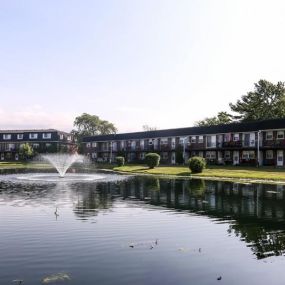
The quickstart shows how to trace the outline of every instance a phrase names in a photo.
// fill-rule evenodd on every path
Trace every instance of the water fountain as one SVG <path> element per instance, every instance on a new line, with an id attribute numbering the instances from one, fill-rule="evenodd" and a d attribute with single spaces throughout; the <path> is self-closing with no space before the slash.
<path id="1" fill-rule="evenodd" d="M 49 182 L 75 182 L 92 181 L 101 179 L 105 178 L 105 175 L 98 174 L 94 173 L 67 173 L 71 166 L 75 163 L 87 163 L 87 159 L 82 155 L 76 153 L 72 154 L 62 153 L 55 153 L 53 154 L 46 154 L 40 156 L 40 161 L 44 160 L 54 167 L 57 171 L 57 173 L 45 173 L 27 174 L 21 175 L 16 177 L 17 180 L 24 181 Z"/>
<path id="2" fill-rule="evenodd" d="M 75 154 L 59 153 L 61 154 L 58 153 L 54 154 L 50 154 L 42 155 L 42 158 L 50 163 L 56 169 L 58 173 L 60 178 L 64 178 L 65 175 L 68 169 L 76 162 L 81 162 L 81 164 L 84 160 L 84 156 L 80 155 L 76 153 Z"/>

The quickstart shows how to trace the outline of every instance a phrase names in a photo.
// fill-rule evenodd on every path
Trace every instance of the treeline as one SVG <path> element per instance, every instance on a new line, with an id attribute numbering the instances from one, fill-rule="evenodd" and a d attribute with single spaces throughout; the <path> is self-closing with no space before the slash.
<path id="1" fill-rule="evenodd" d="M 266 80 L 260 80 L 254 84 L 254 90 L 249 92 L 241 97 L 236 103 L 229 103 L 229 106 L 232 113 L 224 111 L 219 112 L 216 116 L 206 118 L 195 123 L 195 126 L 206 126 L 222 124 L 226 124 L 236 122 L 247 122 L 257 120 L 273 119 L 285 117 L 285 82 L 279 82 L 274 84 Z"/>

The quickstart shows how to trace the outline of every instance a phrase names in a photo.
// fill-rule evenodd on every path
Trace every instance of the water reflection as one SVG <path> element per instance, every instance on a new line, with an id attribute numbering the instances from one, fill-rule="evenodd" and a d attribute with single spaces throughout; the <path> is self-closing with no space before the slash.
<path id="1" fill-rule="evenodd" d="M 103 211 L 107 213 L 113 209 L 118 201 L 131 205 L 143 207 L 163 207 L 178 211 L 188 212 L 210 217 L 220 223 L 223 222 L 229 224 L 228 234 L 237 236 L 250 247 L 254 255 L 259 259 L 271 256 L 285 255 L 285 197 L 283 185 L 256 184 L 244 184 L 228 182 L 196 180 L 170 179 L 160 179 L 152 177 L 133 177 L 133 178 L 119 181 L 64 184 L 24 184 L 4 182 L 0 182 L 0 204 L 8 203 L 12 206 L 19 206 L 31 205 L 38 208 L 44 205 L 52 205 L 59 208 L 67 205 L 71 206 L 76 219 L 85 221 L 96 216 Z"/>
<path id="2" fill-rule="evenodd" d="M 78 200 L 74 207 L 74 213 L 79 217 L 83 219 L 96 215 L 102 209 L 110 209 L 114 206 L 114 202 L 118 199 L 124 200 L 129 203 L 134 203 L 143 202 L 145 206 L 157 206 L 170 208 L 179 211 L 186 211 L 200 215 L 206 215 L 220 222 L 226 221 L 229 225 L 228 233 L 231 235 L 239 236 L 242 241 L 246 242 L 258 259 L 273 256 L 283 255 L 285 251 L 285 227 L 284 223 L 285 215 L 285 198 L 283 185 L 253 184 L 244 184 L 228 182 L 195 180 L 161 179 L 150 177 L 137 177 L 130 180 L 113 183 L 100 183 L 95 186 L 90 183 L 79 188 L 75 187 Z"/>

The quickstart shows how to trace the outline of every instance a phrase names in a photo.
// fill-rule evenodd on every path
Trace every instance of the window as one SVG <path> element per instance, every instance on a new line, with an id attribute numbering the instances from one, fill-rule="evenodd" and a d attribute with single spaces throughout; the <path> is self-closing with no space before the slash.
<path id="1" fill-rule="evenodd" d="M 216 136 L 214 135 L 210 136 L 208 136 L 206 137 L 207 141 L 207 146 L 208 148 L 215 147 L 216 147 Z"/>
<path id="2" fill-rule="evenodd" d="M 4 134 L 3 137 L 4 140 L 10 140 L 11 138 L 11 134 Z"/>
<path id="3" fill-rule="evenodd" d="M 43 139 L 51 139 L 51 133 L 43 133 L 42 136 Z"/>
<path id="4" fill-rule="evenodd" d="M 14 150 L 15 150 L 15 144 L 8 144 L 8 150 L 11 150 L 9 151 Z"/>
<path id="5" fill-rule="evenodd" d="M 174 149 L 175 149 L 176 144 L 176 140 L 177 139 L 173 138 L 171 140 L 171 148 Z"/>
<path id="6" fill-rule="evenodd" d="M 225 159 L 230 159 L 231 158 L 231 154 L 230 151 L 225 151 L 225 154 L 224 155 Z"/>
<path id="7" fill-rule="evenodd" d="M 72 136 L 68 135 L 67 137 L 67 141 L 71 141 L 72 140 Z"/>
<path id="8" fill-rule="evenodd" d="M 196 136 L 192 136 L 191 139 L 191 143 L 196 143 Z"/>
<path id="9" fill-rule="evenodd" d="M 97 142 L 93 142 L 92 145 L 93 148 L 96 148 L 97 146 Z"/>
<path id="10" fill-rule="evenodd" d="M 163 145 L 167 145 L 168 143 L 168 139 L 166 138 L 161 138 L 160 143 Z"/>
<path id="11" fill-rule="evenodd" d="M 62 134 L 60 134 L 60 140 L 63 140 L 64 139 L 64 135 Z"/>
<path id="12" fill-rule="evenodd" d="M 166 152 L 164 152 L 160 155 L 162 156 L 162 160 L 167 160 L 168 158 L 168 153 Z"/>
<path id="13" fill-rule="evenodd" d="M 39 148 L 39 144 L 37 143 L 36 143 L 32 145 L 33 149 L 35 149 Z"/>
<path id="14" fill-rule="evenodd" d="M 29 136 L 30 139 L 37 139 L 38 138 L 38 134 L 36 133 L 30 133 Z"/>
<path id="15" fill-rule="evenodd" d="M 234 134 L 233 139 L 233 141 L 239 141 L 239 134 Z"/>
<path id="16" fill-rule="evenodd" d="M 273 159 L 273 150 L 267 150 L 266 153 L 266 159 Z"/>
<path id="17" fill-rule="evenodd" d="M 149 140 L 149 145 L 152 145 L 153 143 L 153 141 L 151 140 Z"/>
<path id="18" fill-rule="evenodd" d="M 284 139 L 284 131 L 278 131 L 277 134 L 277 139 Z"/>
<path id="19" fill-rule="evenodd" d="M 215 159 L 216 157 L 216 152 L 214 151 L 207 151 L 206 154 L 206 158 L 209 159 Z"/>
<path id="20" fill-rule="evenodd" d="M 228 133 L 224 135 L 224 142 L 230 142 L 231 140 L 231 135 L 232 134 Z"/>
<path id="21" fill-rule="evenodd" d="M 199 143 L 203 143 L 204 142 L 203 137 L 204 136 L 199 136 L 198 141 Z"/>
<path id="22" fill-rule="evenodd" d="M 86 147 L 89 148 L 91 147 L 91 143 L 86 143 Z"/>
<path id="23" fill-rule="evenodd" d="M 17 134 L 17 139 L 19 140 L 23 139 L 23 134 Z"/>
<path id="24" fill-rule="evenodd" d="M 242 154 L 242 159 L 246 160 L 255 159 L 255 152 L 253 151 L 243 151 Z"/>
<path id="25" fill-rule="evenodd" d="M 272 131 L 268 131 L 267 133 L 266 131 L 266 140 L 272 140 L 273 138 L 273 132 Z"/>

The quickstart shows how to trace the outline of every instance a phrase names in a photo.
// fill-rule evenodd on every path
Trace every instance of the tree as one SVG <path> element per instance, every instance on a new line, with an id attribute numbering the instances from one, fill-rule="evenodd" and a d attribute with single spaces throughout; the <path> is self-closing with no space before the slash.
<path id="1" fill-rule="evenodd" d="M 278 118 L 285 117 L 285 87 L 284 82 L 279 82 L 275 84 L 265 80 L 260 80 L 254 84 L 254 91 L 251 91 L 241 97 L 235 104 L 231 103 L 229 105 L 232 111 L 239 114 L 235 117 L 241 121 L 263 120 L 266 119 L 273 119 Z"/>
<path id="2" fill-rule="evenodd" d="M 227 124 L 233 122 L 233 117 L 232 115 L 228 113 L 223 111 L 218 113 L 217 116 L 206 118 L 203 120 L 197 121 L 195 124 L 195 126 L 207 126 L 223 124 Z"/>
<path id="3" fill-rule="evenodd" d="M 19 152 L 20 158 L 23 160 L 27 160 L 27 159 L 32 157 L 33 155 L 33 150 L 31 146 L 27 143 L 26 143 L 22 145 L 21 146 Z"/>
<path id="4" fill-rule="evenodd" d="M 75 137 L 79 147 L 80 149 L 82 139 L 84 136 L 88 136 L 111 134 L 116 133 L 117 130 L 113 123 L 110 122 L 105 120 L 101 120 L 98 116 L 85 113 L 83 113 L 83 114 L 75 118 L 74 125 L 77 128 L 73 130 L 72 129 L 72 133 Z"/>
<path id="5" fill-rule="evenodd" d="M 145 131 L 153 131 L 158 129 L 156 127 L 152 127 L 146 124 L 147 125 L 143 125 L 142 127 L 144 132 Z"/>
<path id="6" fill-rule="evenodd" d="M 83 113 L 83 114 L 75 118 L 74 125 L 77 129 L 72 131 L 74 132 L 72 133 L 76 133 L 82 136 L 92 136 L 102 134 L 109 134 L 116 133 L 117 130 L 115 126 L 111 123 L 105 120 L 101 120 L 98 116 L 85 113 Z"/>

